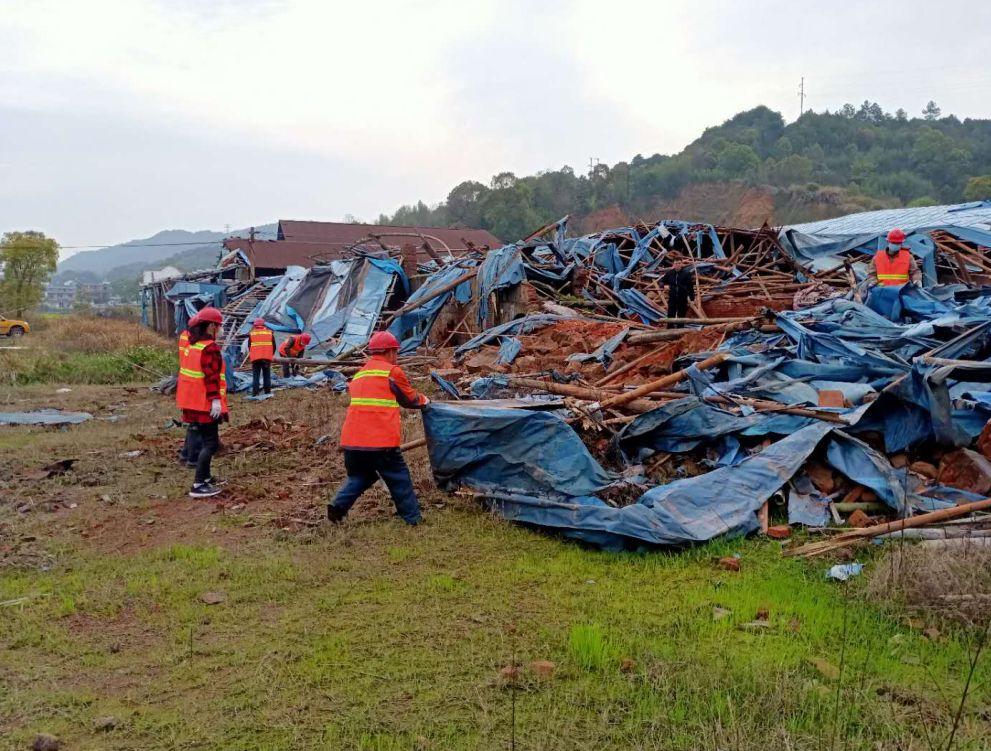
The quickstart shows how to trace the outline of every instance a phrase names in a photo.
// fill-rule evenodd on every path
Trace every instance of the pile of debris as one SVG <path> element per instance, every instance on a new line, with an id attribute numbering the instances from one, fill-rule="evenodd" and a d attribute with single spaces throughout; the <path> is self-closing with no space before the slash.
<path id="1" fill-rule="evenodd" d="M 276 279 L 243 318 L 264 317 L 276 331 L 310 332 L 316 344 L 302 362 L 320 371 L 299 385 L 334 383 L 339 390 L 360 362 L 370 332 L 388 328 L 401 342 L 402 365 L 415 374 L 429 374 L 452 400 L 436 403 L 423 414 L 434 477 L 443 488 L 467 488 L 508 519 L 540 526 L 608 548 L 683 544 L 776 527 L 774 520 L 822 529 L 846 522 L 865 530 L 970 508 L 991 491 L 991 435 L 979 440 L 991 413 L 991 289 L 982 286 L 991 264 L 991 206 L 941 207 L 953 221 L 921 226 L 912 212 L 844 217 L 819 232 L 815 226 L 744 229 L 668 220 L 568 238 L 566 217 L 502 248 L 429 259 L 411 277 L 399 258 L 366 252 Z M 925 285 L 864 290 L 867 263 L 892 225 L 909 232 L 908 246 L 924 270 Z M 688 281 L 687 313 L 667 316 L 674 273 Z M 233 371 L 243 359 L 244 323 L 225 351 Z"/>

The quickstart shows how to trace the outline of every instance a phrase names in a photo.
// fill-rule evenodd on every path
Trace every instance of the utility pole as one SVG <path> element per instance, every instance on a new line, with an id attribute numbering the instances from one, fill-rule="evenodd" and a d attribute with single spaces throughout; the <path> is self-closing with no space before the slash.
<path id="1" fill-rule="evenodd" d="M 229 223 L 225 224 L 225 231 L 226 235 L 230 235 L 231 226 Z"/>
<path id="2" fill-rule="evenodd" d="M 601 162 L 598 158 L 590 157 L 589 162 L 589 176 L 592 177 L 595 165 Z"/>
<path id="3" fill-rule="evenodd" d="M 799 97 L 800 95 L 800 110 L 799 117 L 801 117 L 804 112 L 804 99 L 805 95 L 804 88 L 804 76 L 802 76 L 800 82 Z"/>

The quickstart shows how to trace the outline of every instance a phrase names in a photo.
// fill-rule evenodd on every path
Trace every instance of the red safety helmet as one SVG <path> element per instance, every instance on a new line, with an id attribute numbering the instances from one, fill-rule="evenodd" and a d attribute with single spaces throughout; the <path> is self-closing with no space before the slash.
<path id="1" fill-rule="evenodd" d="M 198 312 L 194 318 L 196 324 L 205 323 L 211 323 L 222 324 L 223 320 L 221 311 L 214 307 L 205 307 Z"/>
<path id="2" fill-rule="evenodd" d="M 266 322 L 263 318 L 258 318 L 253 321 L 253 325 L 256 327 L 264 327 Z"/>
<path id="3" fill-rule="evenodd" d="M 299 341 L 304 345 L 308 345 L 311 341 L 311 336 L 307 333 L 302 333 L 299 337 Z"/>
<path id="4" fill-rule="evenodd" d="M 906 240 L 906 235 L 904 231 L 898 228 L 894 228 L 888 233 L 887 238 L 887 242 L 892 244 L 897 243 L 902 243 Z"/>
<path id="5" fill-rule="evenodd" d="M 378 352 L 399 349 L 399 342 L 393 334 L 387 331 L 381 331 L 373 334 L 370 339 L 368 345 L 369 352 Z"/>

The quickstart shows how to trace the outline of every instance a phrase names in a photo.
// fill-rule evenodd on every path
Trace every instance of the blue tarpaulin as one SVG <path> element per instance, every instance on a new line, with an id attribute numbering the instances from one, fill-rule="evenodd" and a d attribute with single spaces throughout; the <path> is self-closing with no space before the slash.
<path id="1" fill-rule="evenodd" d="M 613 549 L 631 544 L 679 545 L 707 540 L 720 534 L 753 532 L 758 525 L 755 513 L 765 501 L 789 481 L 834 426 L 818 421 L 801 429 L 738 464 L 648 490 L 637 503 L 621 508 L 610 507 L 599 496 L 609 487 L 620 483 L 619 478 L 604 470 L 589 453 L 575 432 L 558 415 L 520 410 L 436 404 L 423 411 L 428 449 L 436 480 L 443 489 L 466 485 L 492 498 L 495 509 L 508 519 L 556 529 L 569 535 Z"/>

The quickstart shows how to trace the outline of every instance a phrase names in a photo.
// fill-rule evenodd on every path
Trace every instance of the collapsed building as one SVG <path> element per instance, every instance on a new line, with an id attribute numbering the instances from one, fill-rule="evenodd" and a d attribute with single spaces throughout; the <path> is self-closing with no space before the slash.
<path id="1" fill-rule="evenodd" d="M 670 219 L 569 238 L 567 216 L 512 244 L 443 246 L 412 232 L 396 243 L 370 234 L 309 265 L 288 265 L 281 276 L 251 276 L 262 256 L 233 245 L 209 282 L 180 281 L 167 293 L 195 308 L 215 291 L 184 297 L 183 284 L 219 284 L 225 288 L 224 352 L 232 371 L 241 364 L 248 319 L 262 316 L 276 332 L 311 332 L 314 343 L 305 360 L 339 387 L 373 330 L 388 329 L 400 340 L 406 364 L 429 373 L 451 401 L 436 403 L 424 413 L 425 441 L 439 486 L 471 493 L 503 517 L 610 548 L 683 544 L 767 528 L 776 515 L 790 523 L 825 528 L 853 509 L 870 518 L 905 518 L 980 500 L 991 491 L 991 279 L 991 202 L 873 212 L 789 227 L 734 228 Z M 923 285 L 865 289 L 866 264 L 894 225 L 902 228 L 923 272 Z M 669 271 L 687 267 L 692 289 L 685 316 L 668 317 Z"/>

